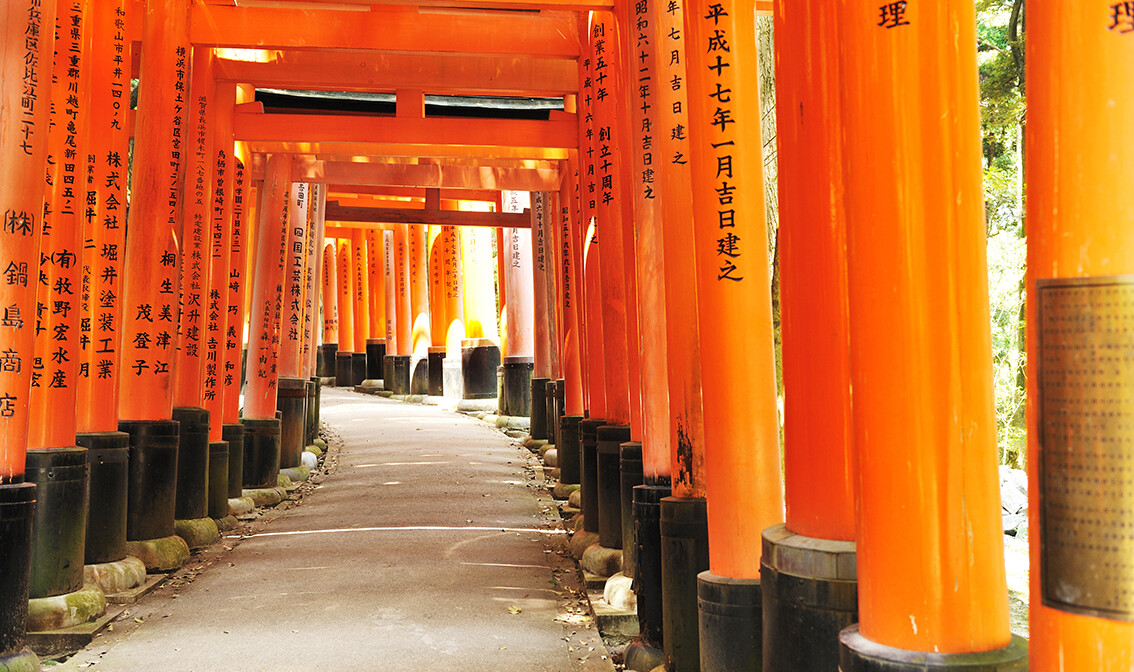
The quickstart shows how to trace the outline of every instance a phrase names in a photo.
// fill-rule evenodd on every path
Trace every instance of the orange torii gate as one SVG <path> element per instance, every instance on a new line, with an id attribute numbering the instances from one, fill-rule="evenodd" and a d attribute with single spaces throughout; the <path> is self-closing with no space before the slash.
<path id="1" fill-rule="evenodd" d="M 926 3 L 775 2 L 783 292 L 783 479 L 766 258 L 754 19 L 773 2 L 714 0 L 688 6 L 651 0 L 402 0 L 402 7 L 353 0 L 272 3 L 12 0 L 5 12 L 0 149 L 0 508 L 0 664 L 22 656 L 26 599 L 72 590 L 82 562 L 116 562 L 133 552 L 151 569 L 177 567 L 246 489 L 273 488 L 310 440 L 315 350 L 324 348 L 320 377 L 348 387 L 379 377 L 388 391 L 434 393 L 415 372 L 434 354 L 445 368 L 459 360 L 463 408 L 496 409 L 498 367 L 503 368 L 506 413 L 527 414 L 530 393 L 532 430 L 557 444 L 563 497 L 581 485 L 583 563 L 634 576 L 642 634 L 626 656 L 632 670 L 664 660 L 670 671 L 753 669 L 1022 669 L 1026 651 L 1009 632 L 998 536 L 981 225 L 973 11 L 969 0 Z M 1127 405 L 1124 359 L 1111 374 L 1083 370 L 1075 359 L 1126 346 L 1103 329 L 1059 326 L 1105 320 L 1125 325 L 1131 251 L 1129 209 L 1121 205 L 1132 152 L 1113 142 L 1133 105 L 1126 94 L 1134 16 L 1123 2 L 1088 8 L 1067 1 L 1029 4 L 1030 343 L 1034 669 L 1125 669 L 1131 666 L 1129 572 L 1115 571 L 1127 546 L 1084 545 L 1073 536 L 1097 529 L 1113 536 L 1132 523 L 1121 489 L 1077 490 L 1070 473 L 1122 467 L 1124 428 L 1098 420 L 1091 404 Z M 382 103 L 348 110 L 256 102 L 254 87 L 384 95 Z M 437 114 L 431 96 L 486 96 L 493 111 L 483 117 Z M 506 96 L 562 99 L 537 120 L 503 109 Z M 71 509 L 46 480 L 67 472 L 91 494 Z M 125 236 L 124 160 L 127 132 L 135 136 L 129 234 Z M 137 113 L 122 106 L 131 73 L 142 81 Z M 531 193 L 531 212 L 504 206 L 503 192 Z M 47 542 L 69 548 L 67 559 L 44 557 Z M 803 585 L 831 600 L 792 600 Z M 56 18 L 77 28 L 49 39 Z M 1116 389 L 1115 397 L 1063 389 Z"/>

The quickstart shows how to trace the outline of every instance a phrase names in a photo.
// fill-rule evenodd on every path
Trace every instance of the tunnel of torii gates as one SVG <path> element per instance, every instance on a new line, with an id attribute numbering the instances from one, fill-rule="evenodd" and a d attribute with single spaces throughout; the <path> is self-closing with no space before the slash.
<path id="1" fill-rule="evenodd" d="M 579 486 L 589 553 L 621 551 L 623 571 L 635 578 L 641 634 L 626 656 L 677 670 L 1019 670 L 1029 665 L 1029 644 L 1010 633 L 1000 526 L 982 197 L 975 24 L 973 0 L 775 0 L 432 0 L 374 7 L 361 0 L 238 3 L 179 0 L 10 0 L 4 4 L 0 121 L 0 667 L 35 658 L 24 646 L 40 602 L 95 588 L 102 569 L 137 557 L 153 572 L 185 561 L 188 540 L 213 533 L 234 499 L 296 470 L 317 423 L 320 384 L 450 397 L 461 407 L 530 418 L 532 437 L 557 444 L 562 493 Z M 1028 1 L 1028 404 L 1031 533 L 1030 668 L 1077 671 L 1134 669 L 1134 217 L 1134 145 L 1125 141 L 1134 112 L 1134 8 L 1108 0 Z M 775 15 L 784 441 L 780 447 L 754 15 Z"/>

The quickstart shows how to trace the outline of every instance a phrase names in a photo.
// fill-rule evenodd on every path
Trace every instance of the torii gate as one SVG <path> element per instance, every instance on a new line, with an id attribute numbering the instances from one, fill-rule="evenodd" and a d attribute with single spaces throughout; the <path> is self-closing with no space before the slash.
<path id="1" fill-rule="evenodd" d="M 796 669 L 1024 669 L 1027 648 L 1010 634 L 998 534 L 981 225 L 972 2 L 777 2 L 785 386 L 784 481 L 780 470 L 753 16 L 771 1 L 425 0 L 377 7 L 364 0 L 241 5 L 183 0 L 12 0 L 5 13 L 0 108 L 0 272 L 0 663 L 22 662 L 27 601 L 83 589 L 78 567 L 138 556 L 153 570 L 177 564 L 213 536 L 229 500 L 293 468 L 315 377 L 320 287 L 327 347 L 335 344 L 338 382 L 353 385 L 376 373 L 401 394 L 415 391 L 414 368 L 445 344 L 460 319 L 465 397 L 496 397 L 496 365 L 531 357 L 529 397 L 560 453 L 563 484 L 582 486 L 584 564 L 616 557 L 637 582 L 642 635 L 626 655 L 634 670 L 664 659 L 669 670 Z M 1129 572 L 1099 572 L 1129 555 L 1125 539 L 1072 551 L 1076 516 L 1114 536 L 1131 521 L 1119 488 L 1104 512 L 1066 474 L 1100 468 L 1114 453 L 1100 448 L 1084 463 L 1060 414 L 1086 422 L 1092 447 L 1121 444 L 1121 429 L 1092 421 L 1091 403 L 1126 404 L 1126 397 L 1066 395 L 1059 385 L 1126 389 L 1129 361 L 1115 361 L 1116 374 L 1085 372 L 1065 353 L 1123 347 L 1100 330 L 1058 331 L 1060 322 L 1121 318 L 1134 265 L 1134 215 L 1119 197 L 1134 167 L 1134 149 L 1115 145 L 1133 112 L 1129 7 L 1068 1 L 1029 4 L 1030 333 L 1033 539 L 1033 670 L 1120 670 L 1134 665 Z M 394 115 L 264 110 L 255 88 L 394 93 Z M 546 120 L 427 116 L 426 94 L 562 98 Z M 131 131 L 135 142 L 127 237 L 123 159 Z M 503 191 L 533 193 L 529 213 L 506 211 Z M 537 348 L 509 353 L 521 329 L 543 335 Z M 137 114 L 124 105 L 132 72 L 141 79 Z M 492 228 L 499 240 L 500 290 L 492 286 Z M 247 316 L 247 368 L 241 413 L 241 357 Z M 498 335 L 496 296 L 504 303 L 503 340 Z M 54 21 L 73 28 L 51 41 Z"/>

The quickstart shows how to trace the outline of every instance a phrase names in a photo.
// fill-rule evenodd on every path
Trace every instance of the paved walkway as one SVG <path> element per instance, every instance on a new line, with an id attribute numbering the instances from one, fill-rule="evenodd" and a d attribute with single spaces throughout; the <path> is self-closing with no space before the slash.
<path id="1" fill-rule="evenodd" d="M 341 441 L 330 457 L 338 463 L 299 506 L 254 524 L 251 537 L 231 538 L 199 558 L 182 580 L 146 597 L 69 663 L 77 669 L 104 671 L 229 672 L 352 670 L 411 671 L 557 672 L 613 670 L 592 624 L 580 612 L 574 565 L 559 553 L 567 542 L 550 499 L 538 488 L 532 455 L 483 422 L 443 410 L 324 388 L 322 420 Z"/>

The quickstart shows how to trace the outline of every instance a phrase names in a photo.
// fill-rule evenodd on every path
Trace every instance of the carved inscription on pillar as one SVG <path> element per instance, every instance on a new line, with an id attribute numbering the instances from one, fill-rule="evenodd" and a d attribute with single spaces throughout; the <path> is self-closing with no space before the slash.
<path id="1" fill-rule="evenodd" d="M 1134 276 L 1119 277 L 1042 280 L 1037 285 L 1039 327 L 1038 362 L 1040 469 L 1042 544 L 1042 592 L 1044 605 L 1065 611 L 1134 622 Z"/>

